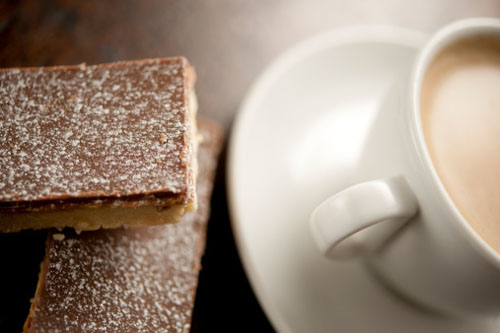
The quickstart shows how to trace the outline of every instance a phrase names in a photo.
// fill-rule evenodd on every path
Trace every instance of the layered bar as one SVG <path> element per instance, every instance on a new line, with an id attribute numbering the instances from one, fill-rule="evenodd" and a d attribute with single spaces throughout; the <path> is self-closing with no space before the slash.
<path id="1" fill-rule="evenodd" d="M 212 123 L 202 122 L 199 127 L 203 140 L 199 148 L 199 173 L 197 187 L 199 207 L 197 211 L 187 213 L 179 224 L 133 228 L 104 229 L 77 234 L 70 230 L 49 233 L 44 259 L 35 296 L 23 332 L 189 332 L 201 257 L 204 246 L 214 173 L 221 142 L 220 129 Z"/>
<path id="2" fill-rule="evenodd" d="M 93 230 L 101 227 L 112 228 L 124 225 L 155 225 L 178 221 L 185 212 L 196 208 L 195 177 L 196 124 L 195 117 L 197 106 L 193 87 L 195 78 L 194 71 L 184 57 L 110 63 L 92 66 L 85 65 L 36 68 L 0 69 L 0 232 L 11 232 L 29 228 L 70 227 L 80 230 Z"/>

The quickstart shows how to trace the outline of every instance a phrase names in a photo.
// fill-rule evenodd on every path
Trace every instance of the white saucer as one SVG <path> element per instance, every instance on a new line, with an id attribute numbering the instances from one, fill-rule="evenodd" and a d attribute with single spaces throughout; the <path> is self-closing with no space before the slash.
<path id="1" fill-rule="evenodd" d="M 249 93 L 236 119 L 230 143 L 228 173 L 228 188 L 233 229 L 240 255 L 254 291 L 273 325 L 279 332 L 331 332 L 438 333 L 500 332 L 499 321 L 481 322 L 445 318 L 417 308 L 388 291 L 365 268 L 360 262 L 334 262 L 322 257 L 309 232 L 308 218 L 314 207 L 333 193 L 351 184 L 350 178 L 357 165 L 371 125 L 378 112 L 378 106 L 398 74 L 409 69 L 418 49 L 425 40 L 425 36 L 418 32 L 384 27 L 362 27 L 331 32 L 306 41 L 286 52 L 264 72 Z"/>

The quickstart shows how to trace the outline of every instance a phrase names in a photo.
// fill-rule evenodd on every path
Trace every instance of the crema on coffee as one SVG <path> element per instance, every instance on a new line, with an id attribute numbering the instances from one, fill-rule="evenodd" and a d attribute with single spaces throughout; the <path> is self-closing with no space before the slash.
<path id="1" fill-rule="evenodd" d="M 476 36 L 456 42 L 442 50 L 432 61 L 427 70 L 421 87 L 421 118 L 424 135 L 433 163 L 444 186 L 455 205 L 468 222 L 488 244 L 500 252 L 500 39 L 486 36 Z"/>

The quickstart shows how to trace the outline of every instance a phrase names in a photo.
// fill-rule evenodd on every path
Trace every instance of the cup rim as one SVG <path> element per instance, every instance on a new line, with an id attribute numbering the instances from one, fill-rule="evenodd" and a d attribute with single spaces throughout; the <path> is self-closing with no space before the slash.
<path id="1" fill-rule="evenodd" d="M 420 110 L 420 95 L 423 78 L 428 66 L 435 56 L 446 46 L 455 41 L 468 37 L 482 34 L 497 33 L 500 37 L 500 19 L 485 17 L 479 17 L 457 21 L 443 27 L 436 32 L 425 45 L 418 55 L 413 68 L 411 77 L 410 98 L 410 122 L 411 134 L 422 163 L 425 165 L 426 177 L 430 177 L 434 188 L 442 199 L 449 213 L 458 223 L 460 230 L 465 237 L 481 254 L 492 262 L 496 267 L 500 269 L 500 254 L 480 236 L 476 230 L 469 224 L 454 203 L 441 180 L 432 161 L 424 136 L 421 123 Z"/>

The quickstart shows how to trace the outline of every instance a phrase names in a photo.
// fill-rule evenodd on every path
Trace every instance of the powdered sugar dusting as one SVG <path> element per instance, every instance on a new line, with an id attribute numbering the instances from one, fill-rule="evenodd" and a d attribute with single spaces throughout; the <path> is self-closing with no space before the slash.
<path id="1" fill-rule="evenodd" d="M 91 238 L 82 236 L 52 243 L 46 283 L 46 298 L 59 300 L 50 302 L 44 310 L 52 315 L 63 314 L 55 323 L 45 321 L 45 329 L 49 331 L 57 327 L 76 328 L 82 331 L 183 332 L 191 317 L 191 307 L 197 272 L 192 271 L 196 248 L 194 244 L 201 235 L 193 229 L 193 225 L 183 222 L 177 226 L 153 227 L 136 230 L 132 229 L 94 233 Z M 39 326 L 36 331 L 42 331 Z"/>
<path id="2" fill-rule="evenodd" d="M 0 70 L 0 170 L 0 201 L 21 201 L 75 197 L 118 196 L 161 192 L 184 193 L 188 191 L 192 153 L 188 100 L 189 88 L 187 62 L 182 58 L 171 58 L 119 63 L 96 66 L 63 67 L 47 69 Z"/>
<path id="3" fill-rule="evenodd" d="M 36 296 L 29 331 L 34 332 L 185 332 L 189 330 L 202 248 L 209 208 L 209 201 L 218 150 L 220 146 L 220 136 L 214 128 L 208 129 L 200 126 L 206 140 L 199 149 L 200 169 L 197 186 L 199 209 L 186 215 L 179 224 L 152 227 L 130 228 L 84 232 L 78 235 L 71 231 L 65 231 L 65 238 L 61 240 L 48 239 L 48 251 L 45 259 L 46 271 Z"/>

